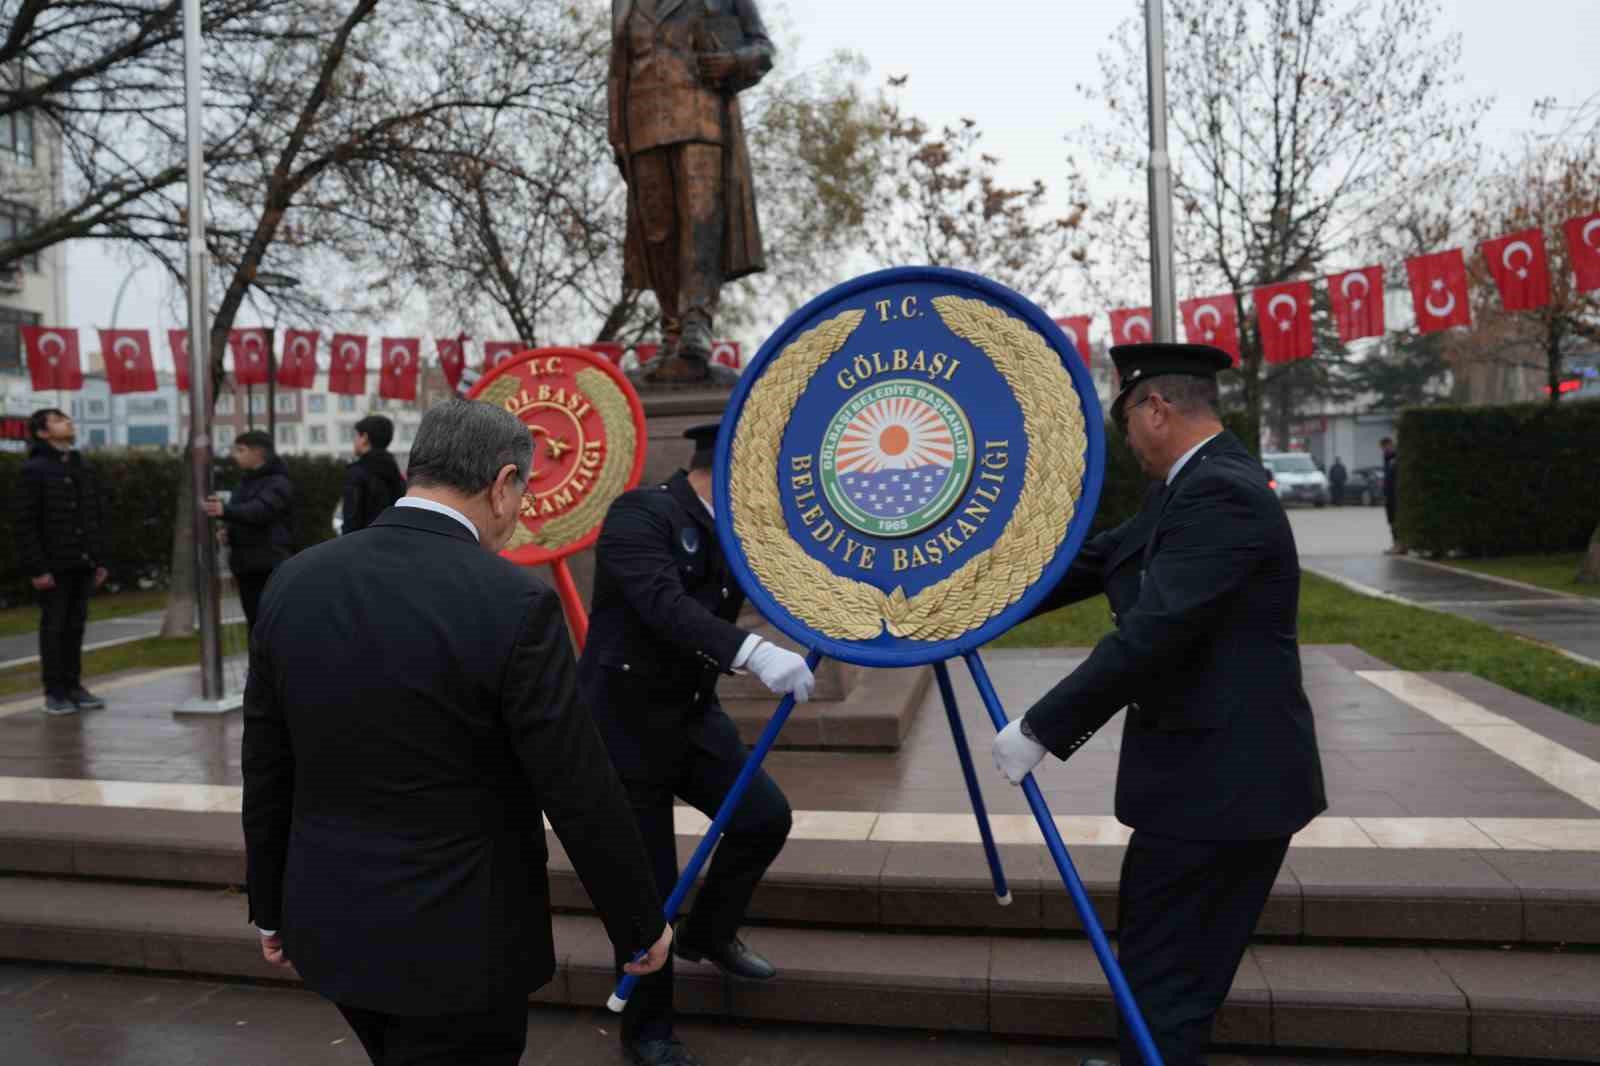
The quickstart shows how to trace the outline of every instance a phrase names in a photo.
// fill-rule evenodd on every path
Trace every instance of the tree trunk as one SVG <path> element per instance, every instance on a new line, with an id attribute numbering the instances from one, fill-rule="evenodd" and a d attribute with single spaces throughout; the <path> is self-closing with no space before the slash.
<path id="1" fill-rule="evenodd" d="M 1581 584 L 1593 584 L 1600 583 L 1600 524 L 1597 524 L 1589 543 L 1586 554 L 1581 562 L 1579 570 L 1575 580 Z"/>
<path id="2" fill-rule="evenodd" d="M 169 595 L 161 635 L 168 638 L 189 636 L 193 632 L 196 619 L 197 595 L 195 547 L 193 533 L 194 490 L 189 450 L 184 448 L 172 542 Z"/>

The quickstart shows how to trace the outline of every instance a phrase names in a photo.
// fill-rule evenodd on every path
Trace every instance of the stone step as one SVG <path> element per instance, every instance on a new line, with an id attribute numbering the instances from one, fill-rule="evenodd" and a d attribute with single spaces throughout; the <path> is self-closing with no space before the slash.
<path id="1" fill-rule="evenodd" d="M 1261 939 L 1309 941 L 1394 941 L 1451 944 L 1600 945 L 1600 855 L 1584 852 L 1292 848 L 1257 930 Z M 878 930 L 1073 933 L 1082 927 L 1044 848 L 1008 844 L 999 848 L 1014 902 L 1007 908 L 996 905 L 982 849 L 976 845 L 794 839 L 783 850 L 755 895 L 750 914 L 752 922 Z M 234 887 L 244 881 L 244 851 L 238 814 L 19 803 L 0 805 L 0 872 L 124 881 Z M 1078 845 L 1071 853 L 1105 927 L 1115 929 L 1122 847 Z M 591 905 L 554 833 L 548 833 L 552 903 L 559 909 L 587 913 Z M 687 861 L 698 838 L 679 836 L 680 861 Z"/>
<path id="2" fill-rule="evenodd" d="M 1216 1042 L 1226 1045 L 1600 1062 L 1600 954 L 1538 950 L 1260 944 L 1251 947 L 1218 1020 Z M 729 980 L 708 965 L 683 965 L 679 972 L 679 1008 L 686 1013 L 772 1021 L 907 1028 L 1098 1040 L 1114 1032 L 1114 1008 L 1091 950 L 1082 939 L 1044 936 L 945 935 L 755 927 L 746 938 L 780 967 L 779 978 L 762 984 Z M 13 876 L 0 878 L 0 957 L 282 981 L 284 976 L 263 962 L 241 897 L 235 890 Z M 541 1003 L 601 1005 L 612 987 L 610 947 L 596 918 L 560 914 L 555 918 L 559 973 L 532 998 Z"/>

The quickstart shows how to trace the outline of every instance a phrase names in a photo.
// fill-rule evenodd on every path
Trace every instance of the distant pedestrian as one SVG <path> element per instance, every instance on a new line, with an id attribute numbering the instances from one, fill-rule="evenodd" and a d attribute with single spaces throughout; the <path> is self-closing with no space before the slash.
<path id="1" fill-rule="evenodd" d="M 1385 437 L 1380 440 L 1383 457 L 1383 487 L 1386 516 L 1391 532 L 1392 546 L 1386 550 L 1386 554 L 1395 555 L 1406 555 L 1406 549 L 1398 534 L 1396 523 L 1398 500 L 1398 452 L 1393 438 Z"/>
<path id="2" fill-rule="evenodd" d="M 405 494 L 406 484 L 396 461 L 387 449 L 395 434 L 392 420 L 380 415 L 369 415 L 355 424 L 354 449 L 357 459 L 348 466 L 343 489 L 341 535 L 369 527 L 379 515 Z"/>
<path id="3" fill-rule="evenodd" d="M 274 452 L 272 438 L 264 431 L 250 431 L 238 436 L 232 450 L 244 477 L 226 505 L 215 494 L 206 500 L 205 513 L 225 522 L 225 537 L 230 549 L 230 563 L 246 618 L 247 628 L 253 629 L 262 592 L 273 571 L 293 554 L 293 511 L 294 489 L 283 460 Z"/>
<path id="4" fill-rule="evenodd" d="M 30 577 L 41 610 L 39 644 L 46 714 L 65 715 L 102 707 L 105 703 L 81 685 L 81 657 L 90 593 L 104 584 L 108 574 L 103 562 L 103 502 L 95 470 L 75 449 L 75 427 L 71 417 L 57 408 L 36 410 L 28 420 L 32 445 L 21 472 L 15 527 L 18 553 L 22 568 Z"/>
<path id="5" fill-rule="evenodd" d="M 1328 474 L 1332 506 L 1342 506 L 1344 498 L 1344 492 L 1348 477 L 1348 473 L 1340 457 L 1336 456 L 1333 464 Z"/>

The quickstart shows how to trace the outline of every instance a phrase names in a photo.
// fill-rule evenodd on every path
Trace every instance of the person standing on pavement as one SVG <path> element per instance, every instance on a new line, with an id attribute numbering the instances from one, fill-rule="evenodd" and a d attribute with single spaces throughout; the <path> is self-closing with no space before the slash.
<path id="1" fill-rule="evenodd" d="M 341 536 L 366 528 L 386 509 L 405 494 L 406 483 L 397 463 L 388 450 L 394 434 L 392 420 L 380 415 L 369 415 L 355 424 L 354 452 L 357 457 L 347 468 L 342 496 Z"/>
<path id="2" fill-rule="evenodd" d="M 1344 492 L 1348 477 L 1348 472 L 1340 457 L 1336 456 L 1333 464 L 1328 473 L 1328 477 L 1330 488 L 1332 506 L 1343 506 Z"/>
<path id="3" fill-rule="evenodd" d="M 1391 532 L 1392 546 L 1386 550 L 1385 554 L 1396 555 L 1406 555 L 1406 550 L 1398 532 L 1396 524 L 1398 501 L 1398 452 L 1393 438 L 1385 437 L 1379 441 L 1383 456 L 1384 502 L 1387 520 Z"/>
<path id="4" fill-rule="evenodd" d="M 666 963 L 671 938 L 630 806 L 575 688 L 573 652 L 558 597 L 529 571 L 498 556 L 516 526 L 532 463 L 532 439 L 517 417 L 491 404 L 451 399 L 425 414 L 412 451 L 410 492 L 358 538 L 338 538 L 315 546 L 282 566 L 266 590 L 251 647 L 241 760 L 249 910 L 268 963 L 296 969 L 307 987 L 335 1003 L 376 1065 L 515 1066 L 526 1046 L 529 995 L 555 972 L 544 815 L 561 840 L 616 948 L 645 956 L 628 972 L 645 974 Z"/>
<path id="5" fill-rule="evenodd" d="M 103 563 L 103 502 L 96 473 L 75 448 L 75 423 L 64 411 L 49 407 L 32 413 L 29 422 L 32 445 L 21 471 L 15 527 L 20 564 L 29 577 L 41 610 L 39 642 L 46 714 L 65 715 L 105 707 L 104 703 L 81 684 L 82 649 L 90 595 L 107 581 L 107 570 Z"/>
<path id="6" fill-rule="evenodd" d="M 1116 817 L 1134 830 L 1122 866 L 1119 895 L 1120 963 L 1157 1047 L 1168 1066 L 1202 1064 L 1211 1031 L 1294 835 L 1327 806 L 1311 708 L 1303 688 L 1296 624 L 1300 571 L 1292 529 L 1259 461 L 1219 422 L 1215 374 L 1231 365 L 1231 356 L 1210 346 L 1157 343 L 1112 347 L 1122 383 L 1111 412 L 1153 485 L 1138 516 L 1089 540 L 1041 612 L 1105 593 L 1116 625 L 1082 664 L 997 735 L 993 748 L 996 765 L 1011 783 L 1020 783 L 1049 752 L 1065 760 L 1121 709 L 1126 708 L 1116 791 Z M 1121 1028 L 1121 1062 L 1133 1066 L 1143 1061 L 1126 1025 Z"/>
<path id="7" fill-rule="evenodd" d="M 674 796 L 714 817 L 748 755 L 734 723 L 718 702 L 715 687 L 720 674 L 748 669 L 774 693 L 806 702 L 815 682 L 805 659 L 735 625 L 744 597 L 720 548 L 712 511 L 714 448 L 718 425 L 692 427 L 685 435 L 696 445 L 688 471 L 679 470 L 665 484 L 624 493 L 611 505 L 599 535 L 589 632 L 579 669 L 579 685 L 628 794 L 653 865 L 656 888 L 665 899 L 679 879 L 673 813 Z M 688 961 L 708 960 L 731 976 L 758 981 L 776 976 L 774 967 L 736 935 L 757 885 L 786 842 L 792 820 L 788 800 L 765 771 L 757 773 L 717 849 L 691 914 L 681 922 L 673 953 Z M 625 1055 L 638 1066 L 696 1066 L 698 1060 L 675 1038 L 671 962 L 660 973 L 639 982 L 624 1011 L 620 1033 Z M 628 957 L 616 954 L 619 970 Z"/>
<path id="8" fill-rule="evenodd" d="M 225 538 L 230 548 L 229 559 L 249 631 L 253 631 L 263 591 L 274 570 L 293 554 L 293 520 L 294 488 L 282 459 L 275 453 L 271 437 L 263 431 L 249 431 L 237 437 L 232 454 L 244 476 L 226 504 L 215 494 L 203 504 L 207 514 L 224 522 Z"/>

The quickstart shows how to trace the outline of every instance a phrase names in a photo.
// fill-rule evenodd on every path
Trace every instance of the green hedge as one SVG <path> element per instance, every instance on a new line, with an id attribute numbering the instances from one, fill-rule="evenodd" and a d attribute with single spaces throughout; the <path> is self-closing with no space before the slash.
<path id="1" fill-rule="evenodd" d="M 1484 556 L 1577 550 L 1584 547 L 1600 519 L 1600 493 L 1594 488 L 1600 477 L 1600 402 L 1470 408 L 1450 407 L 1413 408 L 1403 412 L 1398 433 L 1400 456 L 1398 534 L 1400 541 L 1419 551 Z"/>
<path id="2" fill-rule="evenodd" d="M 130 587 L 141 579 L 164 582 L 169 571 L 172 533 L 182 458 L 175 454 L 147 451 L 96 450 L 86 456 L 98 473 L 105 496 L 107 563 L 113 584 Z M 332 537 L 331 519 L 341 495 L 345 463 L 328 457 L 284 456 L 297 491 L 296 516 L 297 546 L 302 548 Z M 24 455 L 0 452 L 0 607 L 31 599 L 26 576 L 20 572 L 14 530 L 14 501 Z M 216 463 L 216 485 L 228 490 L 238 484 L 239 472 L 230 458 Z"/>
<path id="3" fill-rule="evenodd" d="M 1105 479 L 1100 502 L 1091 529 L 1095 533 L 1111 528 L 1137 513 L 1150 486 L 1150 480 L 1142 471 L 1124 436 L 1113 428 L 1108 428 L 1106 433 L 1107 453 Z M 1227 412 L 1223 417 L 1224 427 L 1236 434 L 1252 453 L 1259 456 L 1259 433 L 1245 412 Z"/>

